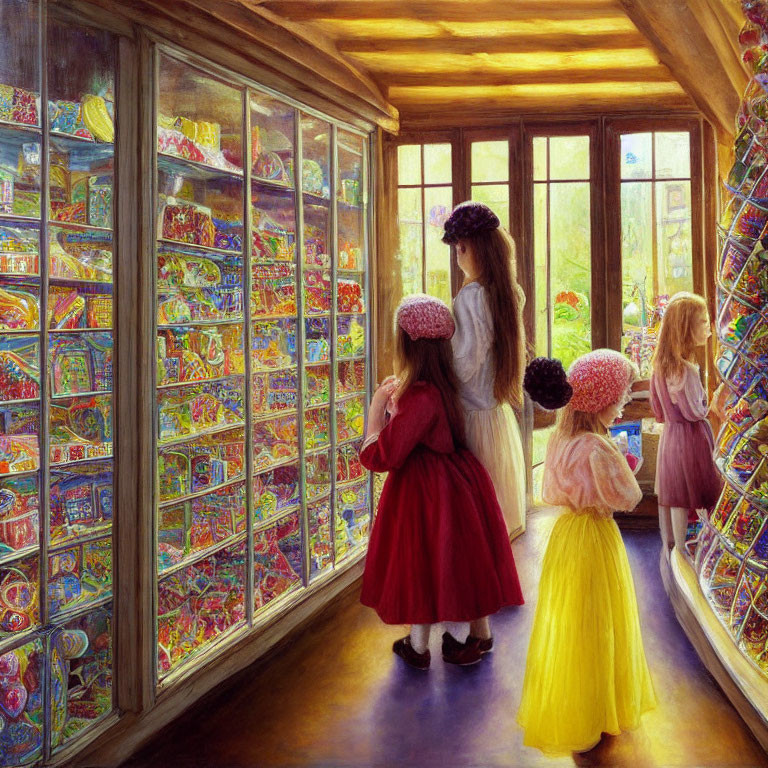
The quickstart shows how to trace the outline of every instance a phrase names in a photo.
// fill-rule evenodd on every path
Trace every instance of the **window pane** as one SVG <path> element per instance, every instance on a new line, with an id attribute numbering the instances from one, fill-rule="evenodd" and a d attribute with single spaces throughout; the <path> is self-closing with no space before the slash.
<path id="1" fill-rule="evenodd" d="M 398 256 L 400 264 L 399 271 L 402 283 L 402 289 L 403 295 L 422 291 L 422 234 L 421 189 L 398 189 L 398 213 L 400 242 Z"/>
<path id="2" fill-rule="evenodd" d="M 547 180 L 547 137 L 533 137 L 533 176 L 534 180 Z"/>
<path id="3" fill-rule="evenodd" d="M 639 133 L 637 134 L 625 134 L 621 136 L 621 179 L 651 178 L 652 172 L 652 133 Z"/>
<path id="4" fill-rule="evenodd" d="M 549 178 L 553 180 L 564 179 L 589 179 L 589 136 L 555 136 L 550 138 L 550 165 Z"/>
<path id="5" fill-rule="evenodd" d="M 650 359 L 654 349 L 659 318 L 659 304 L 674 293 L 683 290 L 692 290 L 692 256 L 690 182 L 656 182 L 655 212 L 653 208 L 651 183 L 623 184 L 621 204 L 622 222 L 623 322 L 624 334 L 621 347 L 637 364 L 643 376 L 650 376 Z M 653 238 L 653 219 L 655 213 L 656 231 L 655 256 Z"/>
<path id="6" fill-rule="evenodd" d="M 451 299 L 450 270 L 450 247 L 442 242 L 443 225 L 451 211 L 452 197 L 452 186 L 425 189 L 425 210 L 426 220 L 425 243 L 426 278 L 426 292 L 441 299 L 450 305 Z"/>
<path id="7" fill-rule="evenodd" d="M 413 185 L 421 183 L 421 149 L 420 145 L 400 145 L 398 148 L 398 183 L 401 185 Z"/>
<path id="8" fill-rule="evenodd" d="M 509 188 L 507 183 L 500 184 L 473 186 L 471 192 L 472 200 L 486 204 L 496 213 L 504 227 L 509 229 Z"/>
<path id="9" fill-rule="evenodd" d="M 581 183 L 555 184 L 550 185 L 550 206 L 551 228 L 550 232 L 551 296 L 553 307 L 552 342 L 552 355 L 560 359 L 566 370 L 575 358 L 591 350 L 591 255 L 590 190 L 588 181 Z"/>
<path id="10" fill-rule="evenodd" d="M 507 182 L 509 177 L 509 143 L 505 140 L 500 141 L 473 142 L 471 149 L 471 171 L 473 183 L 484 182 Z"/>
<path id="11" fill-rule="evenodd" d="M 691 201 L 690 182 L 674 182 L 656 182 L 657 245 L 660 267 L 660 280 L 659 289 L 662 294 L 672 295 L 681 290 L 691 291 L 693 286 L 692 270 Z"/>
<path id="12" fill-rule="evenodd" d="M 654 274 L 653 243 L 652 183 L 622 183 L 621 192 L 621 219 L 622 241 L 621 249 L 623 294 L 622 298 L 623 320 L 622 350 L 638 365 L 642 376 L 649 375 L 650 357 L 653 350 L 653 339 L 648 336 L 648 329 L 652 327 L 658 284 L 658 276 Z"/>
<path id="13" fill-rule="evenodd" d="M 657 178 L 690 178 L 690 140 L 688 132 L 661 132 L 655 134 L 655 169 Z"/>
<path id="14" fill-rule="evenodd" d="M 534 184 L 534 223 L 535 305 L 535 350 L 537 355 L 549 356 L 548 333 L 547 268 L 547 184 Z"/>
<path id="15" fill-rule="evenodd" d="M 424 184 L 450 184 L 452 181 L 452 175 L 451 144 L 433 144 L 431 145 L 424 145 Z"/>

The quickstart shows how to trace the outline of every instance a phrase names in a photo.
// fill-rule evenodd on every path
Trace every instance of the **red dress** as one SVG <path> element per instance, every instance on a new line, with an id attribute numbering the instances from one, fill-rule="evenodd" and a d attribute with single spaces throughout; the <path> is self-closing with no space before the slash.
<path id="1" fill-rule="evenodd" d="M 388 472 L 369 543 L 360 602 L 375 609 L 385 624 L 430 624 L 442 621 L 468 621 L 489 615 L 504 606 L 524 603 L 503 517 L 488 473 L 469 450 L 455 447 L 440 393 L 431 383 L 419 382 L 411 386 L 398 400 L 397 412 L 376 439 L 361 452 L 362 465 L 375 472 Z"/>

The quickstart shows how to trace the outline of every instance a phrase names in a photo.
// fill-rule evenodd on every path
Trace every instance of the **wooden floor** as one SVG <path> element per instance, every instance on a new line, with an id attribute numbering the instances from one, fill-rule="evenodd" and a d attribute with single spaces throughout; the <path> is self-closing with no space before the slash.
<path id="1" fill-rule="evenodd" d="M 527 604 L 493 617 L 497 650 L 476 666 L 464 669 L 445 666 L 439 656 L 439 637 L 432 638 L 433 664 L 428 674 L 409 669 L 391 653 L 391 641 L 404 634 L 403 628 L 383 626 L 372 611 L 360 606 L 354 593 L 339 602 L 280 654 L 238 676 L 227 688 L 213 692 L 124 765 L 134 768 L 270 768 L 279 766 L 443 768 L 557 766 L 575 765 L 644 768 L 674 766 L 768 768 L 768 759 L 698 658 L 678 624 L 663 589 L 659 571 L 659 532 L 627 529 L 623 532 L 636 582 L 645 645 L 659 701 L 657 709 L 645 715 L 639 730 L 606 740 L 591 752 L 554 761 L 522 745 L 522 734 L 515 721 L 541 561 L 555 514 L 546 509 L 530 516 L 528 532 L 513 544 Z"/>

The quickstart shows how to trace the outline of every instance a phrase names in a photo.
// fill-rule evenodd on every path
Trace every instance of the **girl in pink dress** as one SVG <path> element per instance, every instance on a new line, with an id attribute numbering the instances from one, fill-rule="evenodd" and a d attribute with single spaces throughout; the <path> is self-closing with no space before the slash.
<path id="1" fill-rule="evenodd" d="M 711 334 L 709 316 L 704 298 L 685 292 L 674 295 L 665 310 L 657 347 L 654 355 L 651 382 L 651 405 L 657 421 L 665 424 L 658 448 L 655 491 L 658 499 L 660 528 L 663 541 L 668 549 L 675 547 L 684 556 L 688 519 L 695 519 L 697 509 L 710 510 L 716 503 L 722 488 L 722 480 L 713 460 L 714 440 L 712 429 L 707 419 L 709 410 L 706 395 L 700 380 L 698 365 L 695 361 L 695 349 L 704 345 Z"/>
<path id="2" fill-rule="evenodd" d="M 433 623 L 450 622 L 443 636 L 442 651 L 444 661 L 462 665 L 478 662 L 482 652 L 479 641 L 468 637 L 470 621 L 492 614 L 504 606 L 522 604 L 523 600 L 502 513 L 488 472 L 465 446 L 464 421 L 452 359 L 450 339 L 455 327 L 449 308 L 437 299 L 421 295 L 404 298 L 397 312 L 395 369 L 399 378 L 385 381 L 372 397 L 361 461 L 371 471 L 388 472 L 372 531 L 363 578 L 361 603 L 374 608 L 386 624 L 412 624 L 410 634 L 394 643 L 393 651 L 412 666 L 424 670 L 430 665 L 429 636 Z"/>

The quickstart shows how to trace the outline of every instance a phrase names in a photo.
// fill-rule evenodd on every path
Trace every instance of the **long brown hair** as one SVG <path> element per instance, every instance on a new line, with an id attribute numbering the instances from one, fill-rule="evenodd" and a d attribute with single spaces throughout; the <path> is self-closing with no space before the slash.
<path id="1" fill-rule="evenodd" d="M 675 377 L 680 378 L 684 373 L 684 361 L 694 362 L 696 343 L 694 339 L 695 321 L 703 314 L 708 318 L 708 310 L 704 297 L 688 292 L 679 292 L 673 296 L 666 307 L 662 321 L 657 345 L 652 360 L 654 371 L 665 378 Z"/>
<path id="2" fill-rule="evenodd" d="M 459 384 L 453 366 L 453 355 L 450 339 L 424 339 L 412 340 L 404 330 L 398 326 L 396 330 L 396 338 L 395 361 L 398 377 L 400 381 L 396 395 L 398 398 L 413 383 L 423 381 L 433 384 L 439 391 L 446 411 L 454 442 L 458 448 L 465 445 L 464 413 L 459 397 Z"/>
<path id="3" fill-rule="evenodd" d="M 479 271 L 478 281 L 486 290 L 493 324 L 494 338 L 492 351 L 495 372 L 494 395 L 497 401 L 510 403 L 514 408 L 521 409 L 523 402 L 522 381 L 526 362 L 525 347 L 525 333 L 522 315 L 525 297 L 517 281 L 517 269 L 514 241 L 502 228 L 480 232 L 466 239 L 473 249 L 476 265 Z"/>

